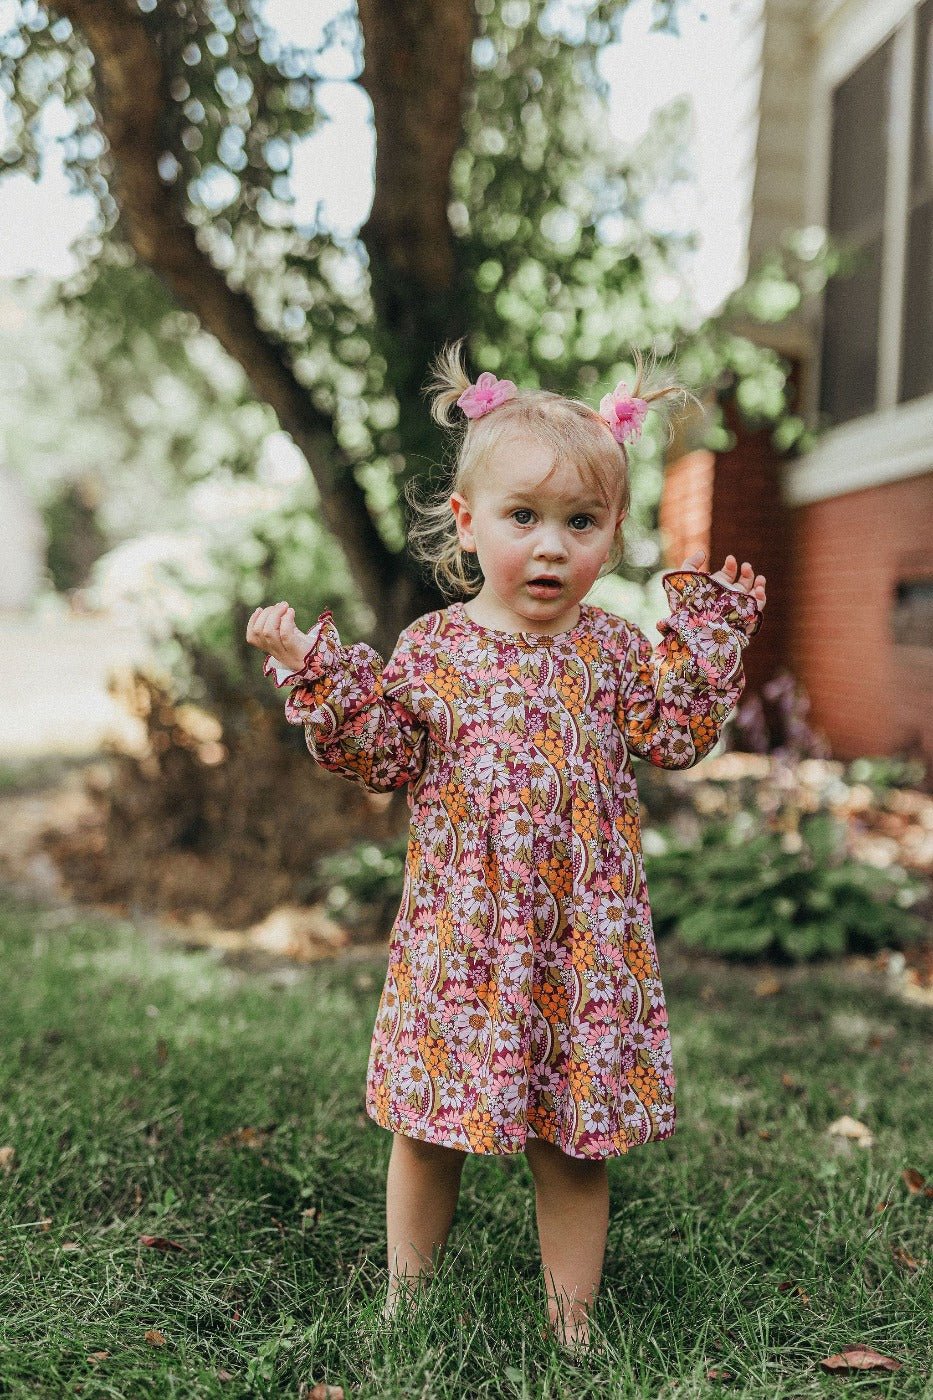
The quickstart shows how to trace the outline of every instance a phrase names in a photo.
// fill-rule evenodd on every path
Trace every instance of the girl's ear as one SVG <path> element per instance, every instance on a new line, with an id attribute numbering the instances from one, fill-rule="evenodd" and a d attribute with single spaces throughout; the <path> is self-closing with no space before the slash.
<path id="1" fill-rule="evenodd" d="M 476 546 L 472 531 L 472 513 L 467 499 L 459 493 L 453 493 L 450 499 L 450 505 L 455 517 L 458 537 L 461 547 L 467 552 L 475 552 Z"/>

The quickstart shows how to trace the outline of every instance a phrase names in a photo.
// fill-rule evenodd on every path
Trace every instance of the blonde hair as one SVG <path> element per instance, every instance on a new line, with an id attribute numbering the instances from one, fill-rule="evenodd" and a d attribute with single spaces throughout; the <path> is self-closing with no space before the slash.
<path id="1" fill-rule="evenodd" d="M 625 445 L 616 440 L 605 420 L 587 403 L 543 389 L 518 389 L 515 396 L 478 418 L 450 417 L 458 398 L 471 384 L 462 360 L 463 338 L 442 348 L 432 364 L 433 377 L 422 391 L 432 396 L 431 413 L 437 423 L 458 432 L 455 460 L 446 488 L 422 501 L 415 498 L 416 479 L 407 482 L 404 494 L 413 511 L 408 543 L 414 556 L 430 565 L 440 591 L 475 595 L 482 586 L 482 575 L 474 554 L 462 549 L 449 499 L 453 492 L 469 495 L 500 448 L 510 437 L 525 433 L 553 450 L 554 460 L 548 475 L 567 464 L 574 464 L 611 510 L 614 499 L 624 518 L 630 509 L 629 466 Z M 689 391 L 676 383 L 647 388 L 655 366 L 654 356 L 647 373 L 639 349 L 632 347 L 637 376 L 630 393 L 651 403 L 677 394 L 701 404 Z M 599 576 L 615 571 L 624 554 L 623 517 Z"/>

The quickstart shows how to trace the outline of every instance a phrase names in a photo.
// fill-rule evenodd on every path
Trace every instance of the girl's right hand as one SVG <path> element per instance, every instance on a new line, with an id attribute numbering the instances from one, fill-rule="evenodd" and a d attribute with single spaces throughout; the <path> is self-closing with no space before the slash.
<path id="1" fill-rule="evenodd" d="M 257 608 L 251 616 L 247 625 L 246 638 L 248 643 L 269 654 L 280 664 L 289 666 L 292 672 L 299 670 L 310 647 L 310 637 L 296 627 L 293 608 L 284 601 L 265 608 Z"/>

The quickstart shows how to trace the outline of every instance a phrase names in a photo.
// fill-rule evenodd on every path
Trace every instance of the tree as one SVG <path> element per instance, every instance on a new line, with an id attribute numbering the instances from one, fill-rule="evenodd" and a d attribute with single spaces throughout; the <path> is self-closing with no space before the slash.
<path id="1" fill-rule="evenodd" d="M 278 44 L 252 0 L 23 0 L 8 32 L 0 37 L 0 81 L 18 122 L 6 164 L 36 170 L 35 116 L 52 95 L 60 95 L 75 124 L 64 151 L 74 181 L 99 199 L 100 226 L 70 299 L 86 315 L 124 324 L 108 353 L 123 353 L 132 328 L 125 295 L 155 273 L 164 292 L 148 296 L 152 327 L 183 306 L 237 360 L 311 465 L 323 521 L 343 548 L 360 591 L 379 619 L 372 641 L 387 652 L 403 624 L 440 600 L 404 552 L 403 485 L 437 459 L 442 448 L 419 393 L 427 366 L 440 343 L 470 331 L 475 364 L 596 400 L 622 370 L 630 342 L 677 351 L 678 371 L 696 393 L 709 389 L 724 369 L 763 379 L 783 413 L 784 361 L 729 330 L 727 318 L 700 326 L 685 297 L 663 303 L 651 294 L 658 278 L 673 271 L 679 239 L 645 230 L 640 209 L 658 175 L 637 151 L 618 154 L 600 133 L 599 49 L 617 34 L 624 5 L 592 0 L 576 8 L 573 32 L 557 27 L 546 0 L 394 0 L 362 0 L 332 23 L 329 38 L 343 33 L 358 58 L 359 80 L 372 100 L 377 141 L 374 206 L 356 244 L 344 248 L 326 230 L 298 228 L 289 218 L 287 177 L 292 142 L 317 126 L 315 54 Z M 657 6 L 659 25 L 675 24 L 675 0 Z M 676 179 L 676 141 L 661 179 Z"/>

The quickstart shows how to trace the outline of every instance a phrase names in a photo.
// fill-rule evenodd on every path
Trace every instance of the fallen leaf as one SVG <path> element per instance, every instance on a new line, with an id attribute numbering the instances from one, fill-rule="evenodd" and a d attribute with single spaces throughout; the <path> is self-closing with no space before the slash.
<path id="1" fill-rule="evenodd" d="M 273 1124 L 264 1129 L 248 1126 L 235 1129 L 222 1135 L 217 1141 L 217 1145 L 221 1147 L 236 1146 L 244 1146 L 256 1150 L 263 1146 L 271 1133 L 277 1125 Z"/>
<path id="2" fill-rule="evenodd" d="M 173 1250 L 181 1252 L 186 1252 L 185 1248 L 176 1242 L 163 1237 L 148 1235 L 140 1235 L 140 1243 L 147 1247 L 156 1248 L 163 1251 Z"/>
<path id="3" fill-rule="evenodd" d="M 723 1368 L 715 1367 L 709 1369 L 706 1374 L 707 1380 L 727 1382 L 734 1379 L 734 1374 Z"/>
<path id="4" fill-rule="evenodd" d="M 217 1379 L 223 1382 L 230 1381 L 235 1378 L 233 1374 L 222 1368 L 217 1374 Z"/>
<path id="5" fill-rule="evenodd" d="M 60 1247 L 62 1251 L 72 1252 L 81 1250 L 81 1245 L 77 1242 L 70 1241 L 66 1242 L 63 1242 Z"/>
<path id="6" fill-rule="evenodd" d="M 917 1194 L 923 1192 L 928 1195 L 931 1194 L 931 1190 L 926 1185 L 925 1177 L 917 1170 L 912 1168 L 908 1168 L 903 1171 L 901 1175 L 911 1194 Z"/>
<path id="7" fill-rule="evenodd" d="M 901 1246 L 897 1245 L 893 1245 L 891 1250 L 894 1261 L 902 1267 L 912 1272 L 918 1270 L 920 1266 L 917 1260 L 905 1249 Z"/>
<path id="8" fill-rule="evenodd" d="M 870 1370 L 874 1369 L 896 1371 L 902 1368 L 901 1362 L 885 1356 L 867 1347 L 856 1345 L 842 1347 L 841 1353 L 822 1360 L 818 1363 L 826 1370 Z"/>
<path id="9" fill-rule="evenodd" d="M 868 1147 L 874 1144 L 874 1137 L 866 1125 L 848 1115 L 844 1115 L 829 1125 L 827 1132 L 833 1135 L 856 1141 L 862 1146 Z"/>
<path id="10" fill-rule="evenodd" d="M 778 1285 L 778 1291 L 785 1292 L 792 1290 L 799 1294 L 800 1299 L 805 1305 L 809 1306 L 810 1302 L 809 1296 L 800 1284 L 791 1281 L 784 1281 Z"/>
<path id="11" fill-rule="evenodd" d="M 778 977 L 771 975 L 766 975 L 755 982 L 753 990 L 755 996 L 761 998 L 773 996 L 779 994 L 782 990 L 782 984 Z"/>
<path id="12" fill-rule="evenodd" d="M 6 1175 L 12 1170 L 13 1160 L 15 1153 L 15 1149 L 10 1146 L 0 1147 L 0 1167 Z"/>
<path id="13" fill-rule="evenodd" d="M 161 1346 L 166 1345 L 166 1338 L 161 1332 L 155 1329 L 149 1329 L 144 1335 L 144 1339 L 152 1345 Z"/>
<path id="14" fill-rule="evenodd" d="M 88 1354 L 87 1360 L 96 1364 L 101 1361 L 107 1359 L 110 1355 L 109 1351 L 98 1351 Z"/>
<path id="15" fill-rule="evenodd" d="M 299 1385 L 298 1400 L 344 1400 L 344 1389 L 339 1386 L 334 1386 L 321 1382 L 312 1386 L 308 1383 L 303 1382 Z"/>

